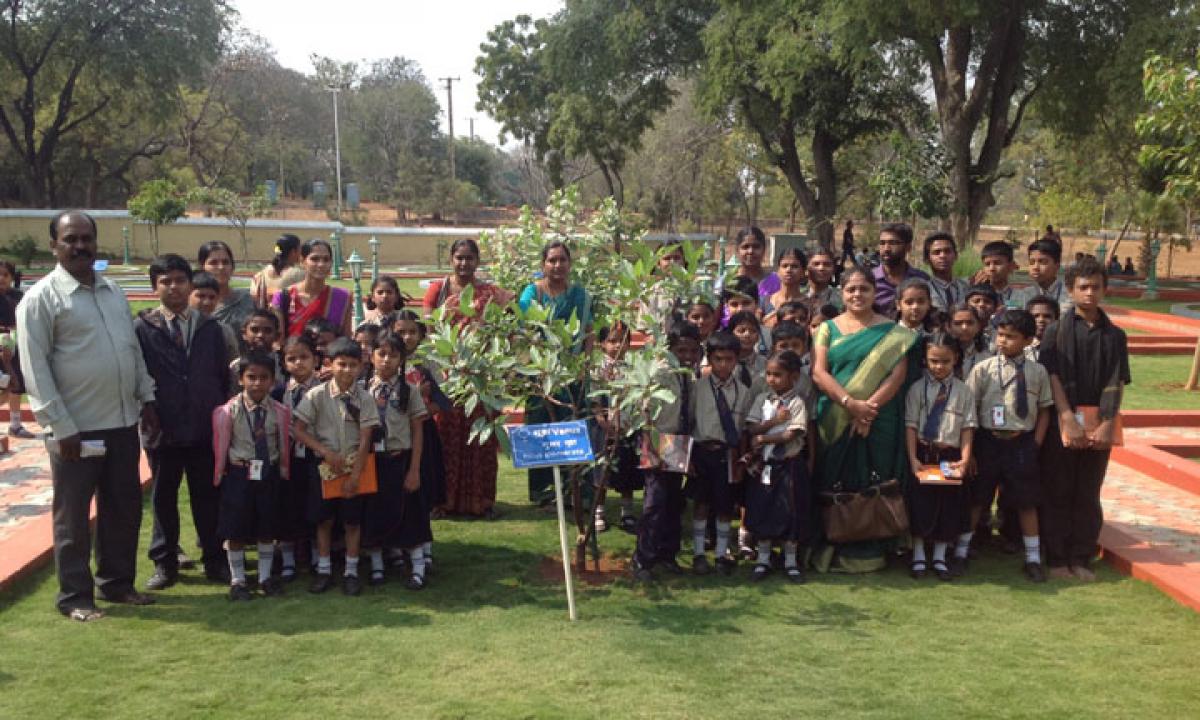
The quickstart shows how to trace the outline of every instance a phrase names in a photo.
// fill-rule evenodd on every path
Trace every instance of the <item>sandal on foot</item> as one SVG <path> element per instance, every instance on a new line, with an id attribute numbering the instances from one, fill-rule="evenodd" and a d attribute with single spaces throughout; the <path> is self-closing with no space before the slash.
<path id="1" fill-rule="evenodd" d="M 105 617 L 105 613 L 100 609 L 93 607 L 74 607 L 65 615 L 70 619 L 79 622 L 88 622 L 101 619 Z"/>

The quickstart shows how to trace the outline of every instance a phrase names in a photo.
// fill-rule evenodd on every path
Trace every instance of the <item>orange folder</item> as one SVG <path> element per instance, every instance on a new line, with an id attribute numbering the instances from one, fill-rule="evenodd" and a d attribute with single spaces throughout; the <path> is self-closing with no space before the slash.
<path id="1" fill-rule="evenodd" d="M 350 476 L 349 472 L 338 475 L 333 475 L 327 464 L 320 464 L 322 499 L 331 499 L 347 497 L 344 491 L 344 483 Z M 378 491 L 378 487 L 374 454 L 368 454 L 359 479 L 356 495 L 374 494 Z M 353 461 L 348 459 L 346 465 L 352 465 Z"/>
<path id="2" fill-rule="evenodd" d="M 1101 422 L 1098 406 L 1078 406 L 1075 413 L 1076 421 L 1083 426 L 1085 433 L 1089 438 L 1093 436 Z M 1114 418 L 1113 447 L 1123 446 L 1123 425 L 1120 413 Z M 1068 445 L 1068 441 L 1064 433 L 1062 440 L 1064 446 Z"/>
<path id="3" fill-rule="evenodd" d="M 921 470 L 917 477 L 919 484 L 926 485 L 942 485 L 953 486 L 962 485 L 962 477 L 948 476 L 944 473 L 939 465 L 922 465 Z"/>

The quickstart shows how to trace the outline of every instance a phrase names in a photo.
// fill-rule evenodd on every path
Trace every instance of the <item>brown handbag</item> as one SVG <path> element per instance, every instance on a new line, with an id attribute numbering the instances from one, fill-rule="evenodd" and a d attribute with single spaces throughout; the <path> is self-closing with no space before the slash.
<path id="1" fill-rule="evenodd" d="M 873 473 L 872 478 L 876 483 L 860 492 L 831 492 L 821 493 L 824 504 L 822 511 L 823 522 L 827 539 L 832 543 L 843 543 L 891 538 L 906 533 L 909 528 L 908 515 L 900 483 L 896 478 L 878 483 L 879 477 Z"/>

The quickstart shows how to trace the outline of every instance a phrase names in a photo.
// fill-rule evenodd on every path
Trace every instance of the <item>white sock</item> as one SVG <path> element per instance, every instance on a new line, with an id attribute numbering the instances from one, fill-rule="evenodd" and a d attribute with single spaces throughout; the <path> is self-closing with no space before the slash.
<path id="1" fill-rule="evenodd" d="M 231 575 L 231 583 L 237 585 L 246 585 L 245 566 L 245 550 L 229 550 L 227 554 Z"/>
<path id="2" fill-rule="evenodd" d="M 258 575 L 260 584 L 270 579 L 274 555 L 274 543 L 258 543 L 257 547 L 258 553 Z"/>
<path id="3" fill-rule="evenodd" d="M 594 515 L 597 519 L 601 519 L 605 518 L 605 507 L 598 504 L 595 508 Z"/>
<path id="4" fill-rule="evenodd" d="M 319 565 L 320 558 L 316 542 L 310 542 L 310 564 L 316 566 L 314 565 Z"/>
<path id="5" fill-rule="evenodd" d="M 418 546 L 409 550 L 409 556 L 412 572 L 412 574 L 418 575 L 423 577 L 425 573 L 425 555 L 422 547 Z"/>
<path id="6" fill-rule="evenodd" d="M 331 557 L 327 556 L 319 556 L 317 562 L 318 574 L 325 575 L 330 575 L 332 571 Z"/>
<path id="7" fill-rule="evenodd" d="M 973 536 L 973 531 L 971 532 L 965 532 L 960 535 L 955 546 L 954 555 L 957 558 L 968 558 L 970 544 Z"/>
<path id="8" fill-rule="evenodd" d="M 1041 563 L 1040 552 L 1040 543 L 1039 536 L 1034 536 L 1023 536 L 1024 547 L 1025 547 L 1026 562 L 1031 563 Z"/>
<path id="9" fill-rule="evenodd" d="M 433 546 L 432 541 L 424 543 L 422 548 L 423 552 L 423 558 L 426 560 L 432 560 L 433 556 L 432 552 Z"/>
<path id="10" fill-rule="evenodd" d="M 620 503 L 622 517 L 633 516 L 633 497 L 622 497 Z"/>
<path id="11" fill-rule="evenodd" d="M 693 520 L 693 554 L 699 556 L 705 554 L 706 528 L 706 520 L 702 519 L 700 520 Z"/>
<path id="12" fill-rule="evenodd" d="M 771 545 L 770 541 L 762 541 L 758 543 L 756 563 L 762 565 L 770 565 Z"/>
<path id="13" fill-rule="evenodd" d="M 282 554 L 283 567 L 295 568 L 295 542 L 279 542 L 279 549 Z"/>
<path id="14" fill-rule="evenodd" d="M 797 551 L 798 545 L 794 542 L 784 542 L 784 550 L 785 568 L 793 568 L 797 566 Z"/>
<path id="15" fill-rule="evenodd" d="M 923 540 L 916 538 L 913 539 L 912 560 L 913 564 L 921 563 L 922 564 L 926 563 L 925 545 Z"/>
<path id="16" fill-rule="evenodd" d="M 358 570 L 359 558 L 347 555 L 345 561 L 345 576 L 358 576 Z"/>
<path id="17" fill-rule="evenodd" d="M 373 571 L 383 572 L 384 570 L 383 556 L 382 549 L 375 549 L 370 551 L 370 557 Z"/>
<path id="18" fill-rule="evenodd" d="M 19 431 L 23 426 L 21 419 L 15 419 L 10 422 L 10 430 L 15 431 Z"/>
<path id="19" fill-rule="evenodd" d="M 728 553 L 731 525 L 730 520 L 718 520 L 716 526 L 716 542 L 715 551 L 718 558 L 724 557 Z"/>
<path id="20" fill-rule="evenodd" d="M 948 546 L 948 542 L 935 542 L 933 549 L 933 561 L 935 564 L 940 563 L 945 564 Z"/>

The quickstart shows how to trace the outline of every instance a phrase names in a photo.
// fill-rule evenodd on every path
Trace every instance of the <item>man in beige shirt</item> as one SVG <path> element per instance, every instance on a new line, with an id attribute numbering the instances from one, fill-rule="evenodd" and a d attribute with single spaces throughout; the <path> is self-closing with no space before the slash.
<path id="1" fill-rule="evenodd" d="M 135 332 L 130 308 L 120 287 L 93 270 L 97 247 L 95 220 L 79 210 L 58 214 L 50 223 L 50 246 L 59 263 L 26 294 L 17 309 L 18 345 L 24 362 L 27 389 L 36 418 L 53 436 L 48 444 L 54 496 L 53 527 L 56 569 L 60 586 L 56 604 L 61 613 L 80 622 L 104 617 L 94 604 L 94 587 L 110 602 L 145 605 L 153 599 L 134 590 L 137 547 L 142 511 L 139 471 L 140 448 L 137 425 L 140 419 L 151 435 L 158 431 L 154 382 L 148 374 Z M 94 496 L 98 499 L 96 529 L 97 570 L 94 582 L 90 567 L 91 539 L 88 510 Z"/>

